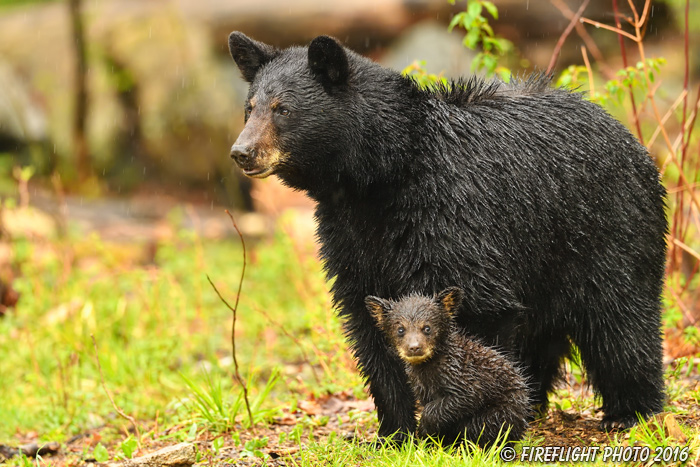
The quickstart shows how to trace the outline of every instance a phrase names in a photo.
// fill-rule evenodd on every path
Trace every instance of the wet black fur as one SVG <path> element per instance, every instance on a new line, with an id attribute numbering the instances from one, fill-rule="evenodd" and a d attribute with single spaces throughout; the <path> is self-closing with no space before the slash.
<path id="1" fill-rule="evenodd" d="M 412 293 L 396 302 L 369 296 L 366 300 L 369 311 L 374 313 L 380 327 L 397 356 L 406 351 L 408 340 L 414 332 L 422 344 L 421 355 L 431 355 L 424 361 L 411 363 L 407 361 L 405 365 L 410 385 L 423 408 L 417 431 L 420 437 L 428 436 L 447 445 L 466 439 L 485 447 L 500 438 L 510 441 L 520 440 L 527 429 L 527 421 L 531 414 L 527 383 L 518 368 L 502 354 L 462 334 L 453 319 L 453 306 L 458 306 L 462 292 L 458 289 L 447 289 L 434 298 Z M 442 298 L 448 294 L 458 295 L 449 306 L 443 303 Z"/>
<path id="2" fill-rule="evenodd" d="M 433 91 L 420 89 L 414 82 L 324 38 L 314 40 L 309 46 L 270 51 L 240 34 L 231 39 L 232 55 L 251 83 L 249 97 L 281 99 L 291 111 L 277 126 L 280 149 L 289 154 L 276 168 L 276 174 L 285 184 L 305 192 L 317 202 L 318 235 L 327 276 L 335 279 L 331 288 L 350 342 L 377 405 L 381 436 L 415 430 L 415 407 L 401 360 L 387 357 L 387 344 L 364 306 L 365 295 L 397 298 L 415 290 L 429 295 L 455 283 L 466 291 L 457 324 L 490 345 L 498 345 L 517 355 L 534 389 L 534 402 L 544 408 L 564 357 L 574 341 L 595 391 L 601 396 L 605 427 L 635 424 L 637 411 L 645 416 L 663 409 L 663 396 L 660 303 L 664 273 L 666 220 L 664 210 L 665 191 L 647 151 L 626 128 L 580 94 L 550 87 L 546 77 L 508 85 L 471 79 L 466 85 Z M 316 61 L 313 72 L 308 57 Z M 262 63 L 252 70 L 247 64 Z"/>

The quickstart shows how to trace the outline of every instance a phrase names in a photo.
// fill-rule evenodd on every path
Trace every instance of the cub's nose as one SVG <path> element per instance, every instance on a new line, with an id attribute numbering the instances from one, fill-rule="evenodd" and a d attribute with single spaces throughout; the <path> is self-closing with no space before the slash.
<path id="1" fill-rule="evenodd" d="M 418 355 L 422 353 L 422 350 L 420 344 L 416 343 L 410 343 L 407 347 L 408 353 L 411 355 Z"/>
<path id="2" fill-rule="evenodd" d="M 240 164 L 243 164 L 250 160 L 254 155 L 252 150 L 246 146 L 242 145 L 238 145 L 234 144 L 231 148 L 230 157 Z"/>

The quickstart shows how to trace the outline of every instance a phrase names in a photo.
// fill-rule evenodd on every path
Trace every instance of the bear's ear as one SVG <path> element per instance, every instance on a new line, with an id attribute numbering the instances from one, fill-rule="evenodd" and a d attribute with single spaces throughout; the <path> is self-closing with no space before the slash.
<path id="1" fill-rule="evenodd" d="M 436 298 L 438 302 L 449 315 L 453 316 L 461 304 L 463 297 L 463 292 L 461 288 L 455 287 L 450 287 L 445 289 L 438 294 Z"/>
<path id="2" fill-rule="evenodd" d="M 347 81 L 349 73 L 349 64 L 347 55 L 342 45 L 333 38 L 326 36 L 317 36 L 310 44 L 308 50 L 308 56 L 309 66 L 313 74 L 325 82 L 335 85 L 343 84 Z"/>
<path id="3" fill-rule="evenodd" d="M 372 296 L 367 296 L 365 299 L 365 303 L 367 308 L 370 313 L 374 318 L 379 325 L 382 325 L 385 316 L 391 305 L 385 300 L 378 297 Z"/>
<path id="4" fill-rule="evenodd" d="M 244 79 L 250 83 L 253 81 L 257 73 L 261 67 L 270 61 L 278 54 L 278 50 L 271 46 L 251 39 L 242 33 L 235 31 L 230 34 L 228 43 L 230 54 L 242 73 Z"/>

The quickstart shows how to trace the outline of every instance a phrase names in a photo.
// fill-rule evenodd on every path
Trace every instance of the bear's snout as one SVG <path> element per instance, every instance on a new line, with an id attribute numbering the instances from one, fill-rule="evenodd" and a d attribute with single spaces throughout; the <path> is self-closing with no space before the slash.
<path id="1" fill-rule="evenodd" d="M 235 144 L 231 147 L 230 156 L 239 166 L 244 166 L 252 159 L 254 155 L 254 151 L 248 147 L 244 145 L 239 144 Z"/>
<path id="2" fill-rule="evenodd" d="M 421 344 L 417 341 L 412 341 L 406 345 L 406 353 L 411 356 L 420 356 L 424 353 Z"/>

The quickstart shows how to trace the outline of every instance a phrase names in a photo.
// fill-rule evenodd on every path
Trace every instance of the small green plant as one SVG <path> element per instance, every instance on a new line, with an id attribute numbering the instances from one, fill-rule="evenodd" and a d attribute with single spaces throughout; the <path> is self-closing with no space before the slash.
<path id="1" fill-rule="evenodd" d="M 255 439 L 255 438 L 245 442 L 243 450 L 241 452 L 241 457 L 253 457 L 263 459 L 269 456 L 261 450 L 261 449 L 267 446 L 269 438 L 264 436 L 263 438 Z"/>
<path id="2" fill-rule="evenodd" d="M 416 60 L 401 71 L 404 76 L 410 76 L 421 86 L 425 88 L 432 86 L 438 83 L 441 83 L 446 86 L 448 85 L 448 80 L 441 74 L 443 73 L 437 74 L 429 73 L 426 68 L 426 62 L 423 60 Z"/>
<path id="3" fill-rule="evenodd" d="M 110 458 L 109 454 L 106 448 L 102 443 L 98 443 L 95 447 L 93 451 L 93 456 L 95 460 L 99 463 L 103 463 L 107 462 Z"/>
<path id="4" fill-rule="evenodd" d="M 185 383 L 192 392 L 192 396 L 190 400 L 199 417 L 207 423 L 209 430 L 216 432 L 225 432 L 232 428 L 235 424 L 235 420 L 240 408 L 240 404 L 232 404 L 222 388 L 222 378 L 219 377 L 213 378 L 207 370 L 202 370 L 203 385 L 199 386 L 191 379 L 182 373 L 181 376 Z"/>
<path id="5" fill-rule="evenodd" d="M 659 423 L 655 417 L 647 420 L 643 417 L 639 417 L 638 424 L 633 427 L 629 432 L 629 441 L 630 445 L 638 442 L 653 449 L 657 447 L 668 446 L 671 441 L 665 432 L 662 423 Z"/>
<path id="6" fill-rule="evenodd" d="M 187 440 L 190 441 L 195 441 L 197 437 L 198 427 L 196 422 L 191 425 L 189 432 L 188 430 Z"/>
<path id="7" fill-rule="evenodd" d="M 121 451 L 122 456 L 126 459 L 131 459 L 134 453 L 138 448 L 138 441 L 130 435 L 120 444 L 119 448 Z"/>
<path id="8" fill-rule="evenodd" d="M 455 27 L 462 27 L 466 32 L 462 43 L 471 50 L 481 49 L 472 62 L 472 71 L 484 71 L 487 76 L 497 75 L 506 82 L 510 80 L 511 72 L 508 68 L 499 65 L 499 59 L 513 49 L 513 44 L 509 40 L 495 35 L 493 30 L 484 14 L 485 10 L 493 19 L 498 20 L 498 9 L 492 2 L 485 0 L 467 0 L 466 10 L 455 15 L 450 23 L 448 30 L 452 31 Z M 455 0 L 448 0 L 451 4 L 455 5 Z"/>
<path id="9" fill-rule="evenodd" d="M 224 438 L 223 436 L 219 436 L 212 441 L 212 447 L 214 451 L 214 453 L 218 455 L 221 449 L 224 445 Z"/>
<path id="10" fill-rule="evenodd" d="M 208 430 L 217 433 L 227 432 L 235 427 L 238 416 L 243 409 L 243 391 L 239 390 L 235 399 L 231 397 L 230 393 L 222 388 L 222 378 L 218 377 L 214 378 L 208 371 L 202 371 L 204 383 L 201 387 L 186 375 L 180 374 L 183 380 L 192 393 L 189 404 L 196 413 L 199 419 L 206 423 Z M 251 411 L 254 424 L 262 422 L 279 413 L 279 408 L 268 409 L 262 406 L 279 380 L 279 370 L 274 369 L 266 383 L 258 393 L 251 403 Z M 246 428 L 250 428 L 251 422 L 247 417 L 240 420 L 241 424 Z M 252 374 L 247 383 L 250 388 L 256 383 Z"/>
<path id="11" fill-rule="evenodd" d="M 630 89 L 642 95 L 647 95 L 650 91 L 649 87 L 655 82 L 662 66 L 666 64 L 666 59 L 662 58 L 648 58 L 644 62 L 640 61 L 634 66 L 630 66 L 617 71 L 616 78 L 607 81 L 603 86 L 601 91 L 597 91 L 592 80 L 592 76 L 586 66 L 580 65 L 572 65 L 563 70 L 556 81 L 556 86 L 574 89 L 583 87 L 588 89 L 587 98 L 603 106 L 622 105 L 627 97 Z"/>

